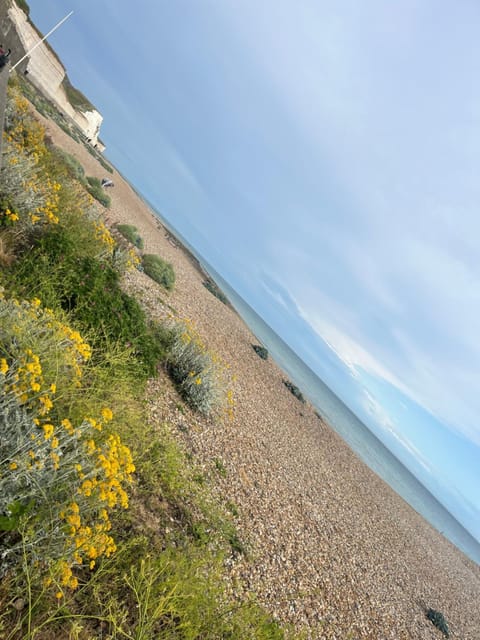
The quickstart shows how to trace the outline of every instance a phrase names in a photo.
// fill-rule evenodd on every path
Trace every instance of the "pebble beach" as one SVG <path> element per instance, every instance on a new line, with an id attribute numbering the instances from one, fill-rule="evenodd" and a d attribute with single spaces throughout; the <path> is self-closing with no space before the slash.
<path id="1" fill-rule="evenodd" d="M 444 637 L 424 615 L 428 607 L 442 612 L 450 628 L 450 638 L 473 640 L 480 639 L 480 568 L 432 527 L 355 456 L 337 434 L 315 412 L 313 406 L 301 404 L 283 384 L 285 375 L 270 358 L 264 362 L 251 347 L 258 341 L 234 310 L 217 299 L 203 285 L 205 277 L 195 260 L 172 237 L 143 200 L 116 171 L 112 176 L 81 146 L 50 121 L 40 118 L 53 142 L 79 159 L 88 175 L 111 178 L 115 186 L 107 191 L 113 203 L 104 213 L 106 224 L 111 227 L 120 222 L 135 225 L 145 244 L 144 253 L 158 254 L 173 265 L 177 281 L 172 292 L 167 292 L 140 271 L 129 272 L 125 279 L 125 288 L 142 302 L 151 317 L 165 317 L 173 308 L 179 317 L 191 319 L 206 345 L 229 365 L 235 401 L 234 419 L 209 420 L 178 409 L 178 397 L 165 373 L 149 383 L 149 412 L 152 422 L 168 423 L 176 437 L 207 471 L 215 460 L 221 461 L 226 473 L 218 476 L 214 489 L 238 507 L 237 527 L 249 554 L 228 560 L 232 584 L 239 578 L 247 591 L 254 591 L 263 605 L 277 618 L 306 631 L 307 638 L 394 640 L 440 639 Z"/>

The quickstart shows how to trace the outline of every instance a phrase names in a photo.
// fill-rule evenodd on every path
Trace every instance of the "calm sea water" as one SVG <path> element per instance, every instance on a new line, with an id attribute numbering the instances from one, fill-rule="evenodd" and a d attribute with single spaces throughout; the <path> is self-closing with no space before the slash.
<path id="1" fill-rule="evenodd" d="M 475 562 L 480 564 L 480 545 L 469 533 L 399 461 L 376 437 L 264 321 L 195 250 L 164 218 L 157 214 L 161 221 L 184 245 L 198 260 L 224 293 L 252 332 L 262 344 L 266 346 L 271 357 L 299 388 L 321 415 L 363 461 L 395 491 L 434 527 Z"/>

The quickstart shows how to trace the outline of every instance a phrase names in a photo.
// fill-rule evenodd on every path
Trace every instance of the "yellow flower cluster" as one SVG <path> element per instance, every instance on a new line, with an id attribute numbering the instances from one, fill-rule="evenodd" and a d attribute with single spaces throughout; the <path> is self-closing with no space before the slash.
<path id="1" fill-rule="evenodd" d="M 39 415 L 43 416 L 49 412 L 53 405 L 52 401 L 50 397 L 50 393 L 55 387 L 53 383 L 50 388 L 45 389 L 45 383 L 42 373 L 42 367 L 40 361 L 39 356 L 30 349 L 26 349 L 24 352 L 18 355 L 15 370 L 12 377 L 12 382 L 7 387 L 7 391 L 12 391 L 16 396 L 22 405 L 28 404 L 32 409 L 34 404 L 39 408 Z"/>
<path id="2" fill-rule="evenodd" d="M 6 358 L 0 358 L 0 374 L 4 375 L 8 372 L 9 368 Z"/>
<path id="3" fill-rule="evenodd" d="M 99 239 L 106 247 L 111 254 L 115 246 L 115 241 L 110 232 L 103 222 L 99 221 L 94 221 L 94 226 L 96 234 L 97 239 Z"/>
<path id="4" fill-rule="evenodd" d="M 77 429 L 68 418 L 63 419 L 58 427 L 40 418 L 33 419 L 34 429 L 21 447 L 16 446 L 15 459 L 10 458 L 8 469 L 11 474 L 30 475 L 34 486 L 39 483 L 34 474 L 42 472 L 43 484 L 48 473 L 50 488 L 55 486 L 55 473 L 61 485 L 70 484 L 70 493 L 75 499 L 57 513 L 62 526 L 56 530 L 61 534 L 57 542 L 61 559 L 54 568 L 59 597 L 63 597 L 64 587 L 73 590 L 78 587 L 78 580 L 73 571 L 76 566 L 85 565 L 93 569 L 98 558 L 103 556 L 108 557 L 116 551 L 115 541 L 109 533 L 111 526 L 109 511 L 118 506 L 128 508 L 128 497 L 124 487 L 131 482 L 135 470 L 130 449 L 124 445 L 116 433 L 99 442 L 95 439 L 102 426 L 113 419 L 113 413 L 109 407 L 102 407 L 101 418 L 85 418 Z M 38 376 L 41 371 L 41 363 L 31 358 L 31 373 Z M 7 361 L 2 358 L 0 366 L 8 374 Z M 42 486 L 42 498 L 48 490 Z M 46 566 L 53 566 L 47 561 Z"/>
<path id="5" fill-rule="evenodd" d="M 87 564 L 91 570 L 95 567 L 96 560 L 103 556 L 108 557 L 117 550 L 113 537 L 107 533 L 111 528 L 108 511 L 104 508 L 98 509 L 97 516 L 92 526 L 85 524 L 82 520 L 82 507 L 75 501 L 68 505 L 67 509 L 60 514 L 66 525 L 68 537 L 66 554 L 71 562 L 64 561 L 64 566 L 71 570 L 65 572 L 62 579 L 62 584 L 71 588 L 76 588 L 68 581 L 72 575 L 71 567 Z"/>
<path id="6" fill-rule="evenodd" d="M 58 212 L 59 214 L 59 208 L 61 184 L 48 178 L 42 183 L 41 188 L 42 194 L 44 198 L 44 203 L 36 209 L 35 213 L 30 213 L 30 219 L 33 224 L 43 219 L 45 221 L 56 225 L 59 221 Z"/>
<path id="7" fill-rule="evenodd" d="M 7 211 L 0 215 L 0 219 L 10 223 L 18 221 L 33 224 L 41 223 L 54 224 L 58 223 L 61 185 L 56 181 L 46 176 L 41 160 L 47 155 L 47 148 L 45 144 L 45 130 L 29 112 L 28 102 L 14 90 L 10 90 L 10 99 L 7 105 L 7 130 L 4 134 L 5 146 L 5 167 L 14 167 L 17 178 L 15 182 L 10 185 L 15 201 L 15 211 Z M 14 178 L 6 178 L 7 184 Z M 17 194 L 21 188 L 21 197 Z"/>
<path id="8" fill-rule="evenodd" d="M 15 112 L 15 120 L 13 125 L 4 136 L 6 142 L 10 144 L 17 152 L 22 153 L 26 151 L 35 162 L 39 161 L 41 157 L 45 155 L 46 149 L 44 142 L 45 130 L 28 112 L 28 101 L 19 94 L 14 92 L 13 97 Z"/>
<path id="9" fill-rule="evenodd" d="M 17 348 L 12 351 L 10 357 L 16 363 L 6 390 L 13 392 L 21 404 L 27 406 L 32 410 L 38 411 L 40 416 L 44 416 L 49 413 L 53 406 L 52 398 L 56 391 L 56 383 L 51 380 L 52 373 L 49 373 L 50 381 L 45 379 L 45 373 L 40 362 L 40 356 L 30 348 L 21 349 L 21 347 L 33 326 L 42 327 L 44 340 L 48 334 L 57 346 L 62 358 L 56 362 L 57 376 L 60 371 L 59 366 L 63 369 L 62 373 L 69 373 L 78 387 L 82 373 L 82 365 L 91 357 L 91 348 L 83 339 L 79 332 L 72 329 L 67 325 L 57 320 L 51 310 L 42 308 L 40 300 L 35 297 L 32 301 L 0 300 L 0 313 L 8 318 L 11 335 Z M 5 366 L 9 366 L 6 359 Z"/>
<path id="10" fill-rule="evenodd" d="M 10 223 L 14 223 L 19 220 L 19 216 L 16 212 L 12 211 L 8 208 L 7 208 L 2 212 L 0 212 L 0 224 L 3 220 L 3 222 Z"/>
<path id="11" fill-rule="evenodd" d="M 131 481 L 135 468 L 129 448 L 123 445 L 119 436 L 112 433 L 105 442 L 98 445 L 93 438 L 83 439 L 86 456 L 95 460 L 93 468 L 88 472 L 79 462 L 75 463 L 74 467 L 79 483 L 76 501 L 71 502 L 59 515 L 64 522 L 68 537 L 65 555 L 71 561 L 63 563 L 60 581 L 63 586 L 75 589 L 77 584 L 73 578 L 71 567 L 87 564 L 91 570 L 100 556 L 108 557 L 117 550 L 114 540 L 109 533 L 111 526 L 108 510 L 117 506 L 128 507 L 128 496 L 123 486 Z M 111 420 L 114 416 L 109 408 L 104 408 L 101 413 L 105 421 Z M 85 520 L 84 513 L 89 514 L 88 525 Z M 92 425 L 92 419 L 88 418 L 85 422 Z"/>
<path id="12" fill-rule="evenodd" d="M 80 365 L 89 360 L 91 356 L 91 348 L 89 344 L 84 341 L 80 333 L 76 330 L 72 330 L 69 326 L 59 322 L 57 322 L 57 327 L 59 331 L 63 333 L 70 345 L 69 354 L 69 362 L 73 369 L 78 380 L 81 378 L 82 374 L 81 366 Z"/>
<path id="13" fill-rule="evenodd" d="M 64 559 L 58 563 L 57 572 L 58 570 L 60 585 L 68 587 L 73 590 L 78 587 L 78 579 L 74 576 L 71 568 L 68 563 Z M 59 592 L 61 597 L 63 597 L 63 593 Z M 48 584 L 45 586 L 49 586 Z"/>
<path id="14" fill-rule="evenodd" d="M 128 497 L 122 485 L 131 481 L 131 476 L 135 470 L 130 450 L 121 441 L 119 435 L 111 434 L 103 445 L 97 446 L 93 439 L 85 440 L 85 446 L 88 454 L 96 456 L 96 471 L 85 478 L 82 469 L 77 470 L 79 478 L 83 480 L 78 492 L 87 497 L 94 495 L 99 501 L 110 508 L 120 505 L 124 508 L 128 508 Z"/>
<path id="15" fill-rule="evenodd" d="M 132 270 L 136 268 L 141 262 L 141 259 L 137 253 L 134 249 L 129 249 L 127 253 L 126 269 L 128 270 Z"/>

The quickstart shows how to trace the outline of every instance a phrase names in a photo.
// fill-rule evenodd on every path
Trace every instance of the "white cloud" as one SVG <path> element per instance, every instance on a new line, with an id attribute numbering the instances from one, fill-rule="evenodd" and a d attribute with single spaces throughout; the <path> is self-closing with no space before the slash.
<path id="1" fill-rule="evenodd" d="M 395 435 L 396 433 L 396 426 L 391 417 L 385 409 L 375 397 L 366 389 L 362 389 L 362 394 L 361 399 L 363 407 L 367 413 L 373 417 L 375 423 L 386 429 Z"/>

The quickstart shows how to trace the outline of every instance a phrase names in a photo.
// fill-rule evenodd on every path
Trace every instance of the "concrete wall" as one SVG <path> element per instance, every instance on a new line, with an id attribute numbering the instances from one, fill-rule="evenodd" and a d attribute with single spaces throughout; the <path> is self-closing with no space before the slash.
<path id="1" fill-rule="evenodd" d="M 31 54 L 20 71 L 28 71 L 29 79 L 67 116 L 76 123 L 86 136 L 92 140 L 92 144 L 97 143 L 103 116 L 95 109 L 84 112 L 74 109 L 68 100 L 62 84 L 66 74 L 65 69 L 61 63 L 46 45 L 42 42 Z M 37 33 L 28 20 L 24 12 L 13 2 L 9 6 L 5 6 L 5 0 L 1 4 L 7 9 L 7 15 L 0 18 L 0 27 L 6 39 L 5 45 L 12 48 L 11 63 L 15 64 L 24 54 L 19 55 L 18 47 L 13 48 L 9 41 L 19 40 L 25 53 L 41 40 Z"/>

